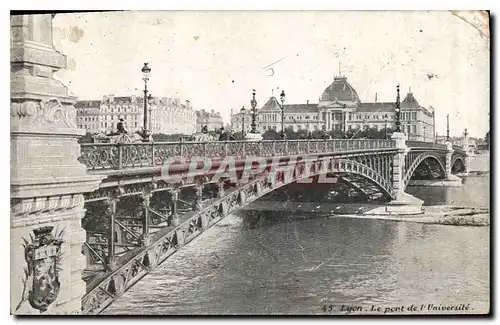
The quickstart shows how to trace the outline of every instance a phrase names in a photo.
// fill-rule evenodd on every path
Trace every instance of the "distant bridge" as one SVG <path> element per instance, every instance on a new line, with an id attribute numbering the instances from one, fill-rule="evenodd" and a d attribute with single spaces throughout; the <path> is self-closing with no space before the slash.
<path id="1" fill-rule="evenodd" d="M 331 176 L 340 177 L 353 188 L 370 197 L 381 198 L 397 207 L 393 213 L 399 213 L 405 209 L 404 189 L 415 174 L 431 178 L 446 179 L 452 177 L 452 172 L 467 172 L 467 153 L 459 146 L 399 140 L 330 140 L 237 141 L 202 143 L 188 142 L 121 144 L 82 144 L 80 161 L 86 165 L 90 173 L 106 175 L 98 190 L 85 195 L 88 214 L 100 214 L 102 231 L 88 231 L 84 250 L 88 263 L 84 278 L 87 283 L 87 292 L 82 301 L 84 314 L 98 314 L 114 300 L 169 256 L 223 218 L 259 198 L 285 185 L 310 179 L 317 183 Z M 120 204 L 129 204 L 120 210 Z"/>

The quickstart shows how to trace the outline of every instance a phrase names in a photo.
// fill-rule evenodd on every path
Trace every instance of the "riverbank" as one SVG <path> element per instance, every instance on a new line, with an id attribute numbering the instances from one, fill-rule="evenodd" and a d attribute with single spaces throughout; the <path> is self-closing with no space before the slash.
<path id="1" fill-rule="evenodd" d="M 255 202 L 241 210 L 246 211 L 265 211 L 269 212 L 276 211 L 300 215 L 307 218 L 309 216 L 335 218 L 363 218 L 422 223 L 465 226 L 488 226 L 490 222 L 489 208 L 476 208 L 439 205 L 441 206 L 426 206 L 422 207 L 422 213 L 410 215 L 380 215 L 375 212 L 385 205 L 379 204 L 351 204 L 316 202 L 297 202 L 263 201 L 261 202 Z"/>

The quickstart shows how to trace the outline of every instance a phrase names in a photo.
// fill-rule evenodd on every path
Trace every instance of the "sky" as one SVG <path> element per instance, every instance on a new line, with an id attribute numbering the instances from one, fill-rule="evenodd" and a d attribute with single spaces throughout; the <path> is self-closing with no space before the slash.
<path id="1" fill-rule="evenodd" d="M 487 23 L 478 16 L 455 15 L 446 11 L 408 11 L 404 12 L 362 11 L 151 11 L 57 14 L 53 20 L 54 46 L 68 57 L 68 68 L 56 72 L 56 77 L 68 85 L 72 93 L 80 99 L 100 99 L 104 95 L 127 96 L 142 93 L 141 69 L 146 61 L 152 70 L 148 87 L 154 96 L 180 97 L 181 101 L 190 100 L 195 109 L 218 110 L 228 123 L 231 110 L 238 111 L 242 106 L 249 107 L 253 88 L 257 93 L 258 108 L 264 105 L 274 91 L 275 96 L 283 89 L 286 93 L 286 103 L 316 103 L 324 90 L 339 73 L 345 76 L 363 101 L 374 101 L 376 93 L 379 101 L 395 101 L 395 86 L 400 83 L 403 99 L 410 87 L 417 100 L 425 107 L 432 105 L 436 113 L 436 130 L 441 135 L 446 134 L 446 115 L 450 113 L 450 132 L 452 136 L 460 136 L 466 127 L 470 136 L 483 137 L 489 129 L 490 83 L 489 64 L 489 35 Z M 266 69 L 270 64 L 273 70 Z"/>

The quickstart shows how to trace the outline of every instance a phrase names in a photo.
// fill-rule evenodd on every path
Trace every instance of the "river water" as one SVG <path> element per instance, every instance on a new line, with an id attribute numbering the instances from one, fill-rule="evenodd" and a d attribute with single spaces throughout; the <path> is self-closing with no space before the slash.
<path id="1" fill-rule="evenodd" d="M 488 311 L 490 288 L 489 255 L 489 227 L 464 227 L 368 219 L 330 218 L 303 218 L 294 215 L 280 216 L 269 214 L 257 222 L 252 217 L 229 216 L 179 251 L 114 302 L 102 314 L 147 314 L 151 315 L 238 314 L 344 314 L 348 308 L 362 308 L 364 314 L 373 308 L 381 308 L 381 312 L 396 313 L 398 308 L 414 305 L 428 314 L 429 304 L 438 305 L 468 306 L 468 313 L 483 313 Z M 489 206 L 489 175 L 468 177 L 461 188 L 411 188 L 407 191 L 424 200 L 426 205 Z"/>

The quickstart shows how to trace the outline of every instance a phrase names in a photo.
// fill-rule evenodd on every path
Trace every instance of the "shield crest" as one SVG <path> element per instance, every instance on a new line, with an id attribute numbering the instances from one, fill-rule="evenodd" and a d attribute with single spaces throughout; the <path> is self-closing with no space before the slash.
<path id="1" fill-rule="evenodd" d="M 32 241 L 31 244 L 25 240 L 25 256 L 27 267 L 25 270 L 26 279 L 24 281 L 24 288 L 22 300 L 18 307 L 19 308 L 24 301 L 28 300 L 31 306 L 41 312 L 45 312 L 50 304 L 54 302 L 58 296 L 60 290 L 59 273 L 60 261 L 62 253 L 61 246 L 64 241 L 61 238 L 62 230 L 56 238 L 52 233 L 53 226 L 48 226 L 33 230 L 35 237 L 31 237 Z"/>

